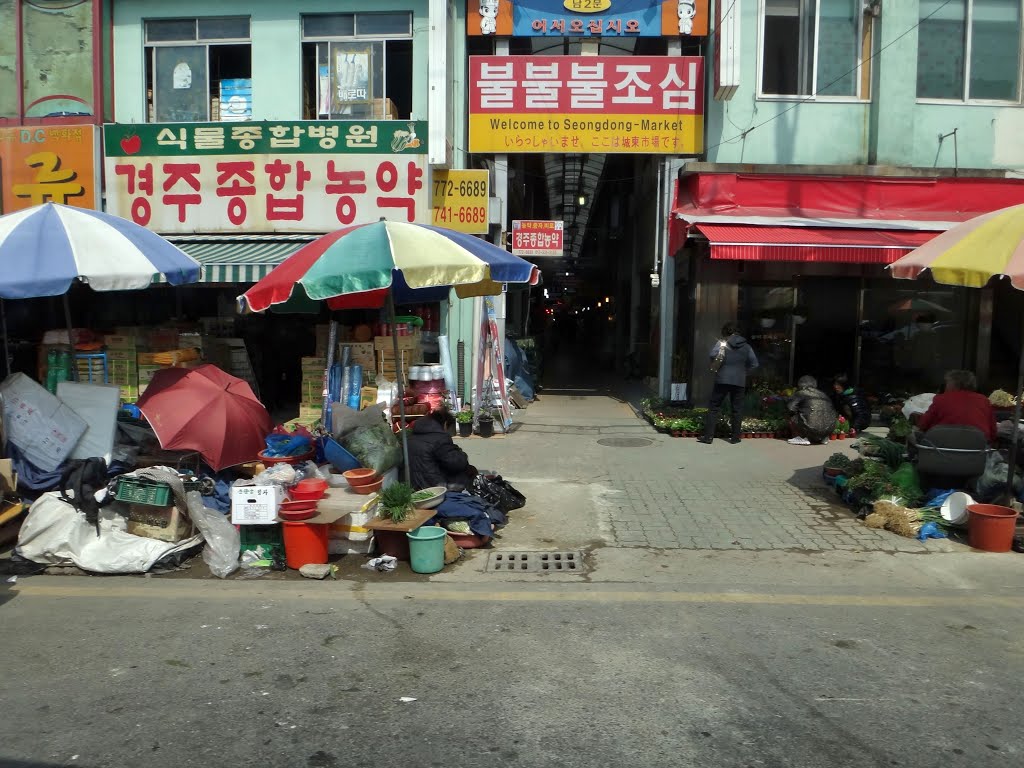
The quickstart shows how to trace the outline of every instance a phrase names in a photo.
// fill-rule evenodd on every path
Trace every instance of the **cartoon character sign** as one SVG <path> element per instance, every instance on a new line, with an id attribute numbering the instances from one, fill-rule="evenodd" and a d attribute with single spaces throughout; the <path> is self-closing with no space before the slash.
<path id="1" fill-rule="evenodd" d="M 479 6 L 481 19 L 480 24 L 481 34 L 486 35 L 492 35 L 496 33 L 497 25 L 497 18 L 499 10 L 500 0 L 480 0 Z"/>
<path id="2" fill-rule="evenodd" d="M 679 33 L 687 35 L 691 34 L 693 30 L 693 20 L 696 14 L 696 0 L 678 0 L 677 9 Z"/>

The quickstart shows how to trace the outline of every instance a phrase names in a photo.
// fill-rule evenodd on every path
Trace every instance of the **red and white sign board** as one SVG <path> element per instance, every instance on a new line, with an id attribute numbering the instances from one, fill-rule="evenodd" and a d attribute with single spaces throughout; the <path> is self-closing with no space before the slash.
<path id="1" fill-rule="evenodd" d="M 563 257 L 563 221 L 533 220 L 513 220 L 512 225 L 512 254 L 518 256 L 545 257 Z"/>

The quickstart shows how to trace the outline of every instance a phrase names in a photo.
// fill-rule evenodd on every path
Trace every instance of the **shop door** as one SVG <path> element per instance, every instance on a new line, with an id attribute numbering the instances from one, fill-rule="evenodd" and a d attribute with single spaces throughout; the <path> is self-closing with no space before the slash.
<path id="1" fill-rule="evenodd" d="M 811 375 L 818 379 L 819 385 L 826 391 L 835 373 L 845 372 L 856 378 L 856 352 L 859 311 L 860 278 L 821 277 L 801 279 L 799 283 L 799 301 L 807 310 L 807 320 L 795 329 L 794 380 L 804 375 Z"/>

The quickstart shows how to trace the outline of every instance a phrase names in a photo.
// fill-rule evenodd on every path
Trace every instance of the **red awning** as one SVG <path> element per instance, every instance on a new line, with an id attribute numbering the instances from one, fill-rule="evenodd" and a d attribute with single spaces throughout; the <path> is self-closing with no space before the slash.
<path id="1" fill-rule="evenodd" d="M 899 230 L 758 226 L 708 224 L 699 223 L 695 226 L 710 242 L 712 259 L 873 264 L 889 264 L 936 236 L 938 232 Z"/>

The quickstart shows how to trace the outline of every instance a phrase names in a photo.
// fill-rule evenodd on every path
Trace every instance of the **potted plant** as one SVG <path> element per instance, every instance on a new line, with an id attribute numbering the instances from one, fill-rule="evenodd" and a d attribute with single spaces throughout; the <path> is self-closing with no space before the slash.
<path id="1" fill-rule="evenodd" d="M 845 454 L 835 453 L 824 462 L 824 472 L 827 477 L 836 477 L 849 472 L 852 462 Z"/>
<path id="2" fill-rule="evenodd" d="M 850 424 L 844 416 L 839 416 L 833 430 L 833 437 L 839 440 L 843 440 L 850 431 Z"/>
<path id="3" fill-rule="evenodd" d="M 468 408 L 464 408 L 455 414 L 455 418 L 458 425 L 458 432 L 460 437 L 471 437 L 473 429 L 473 414 L 472 410 Z"/>
<path id="4" fill-rule="evenodd" d="M 493 416 L 488 412 L 482 410 L 477 419 L 477 430 L 480 437 L 488 438 L 493 435 Z"/>

